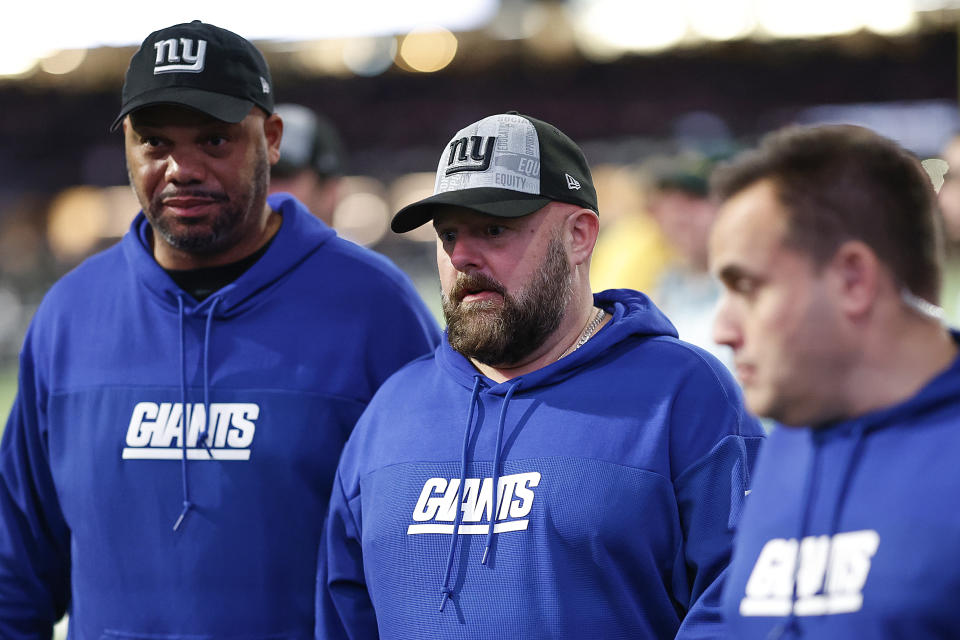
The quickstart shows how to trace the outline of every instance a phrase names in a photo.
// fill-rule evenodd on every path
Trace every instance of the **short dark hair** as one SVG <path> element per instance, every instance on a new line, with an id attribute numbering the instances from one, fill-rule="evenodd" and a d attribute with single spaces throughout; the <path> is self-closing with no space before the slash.
<path id="1" fill-rule="evenodd" d="M 810 255 L 817 266 L 825 265 L 844 241 L 859 240 L 868 245 L 891 271 L 898 284 L 920 297 L 934 303 L 939 302 L 942 256 L 942 235 L 938 219 L 936 195 L 929 178 L 916 157 L 896 143 L 866 128 L 846 125 L 807 127 L 791 126 L 764 136 L 758 148 L 741 154 L 715 171 L 711 180 L 711 192 L 721 203 L 761 180 L 770 180 L 789 215 L 787 244 Z"/>

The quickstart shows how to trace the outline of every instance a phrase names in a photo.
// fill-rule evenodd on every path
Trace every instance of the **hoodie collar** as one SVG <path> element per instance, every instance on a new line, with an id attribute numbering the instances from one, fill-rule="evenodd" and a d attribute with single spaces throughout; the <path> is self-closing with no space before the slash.
<path id="1" fill-rule="evenodd" d="M 524 391 L 557 383 L 577 373 L 581 368 L 630 336 L 645 337 L 662 336 L 677 337 L 677 331 L 666 317 L 644 293 L 626 289 L 616 289 L 594 294 L 594 304 L 611 314 L 612 319 L 580 348 L 553 363 L 503 383 L 497 383 L 482 375 L 488 393 L 504 396 L 515 382 L 522 379 Z M 475 376 L 481 375 L 466 357 L 452 349 L 444 333 L 444 339 L 437 351 L 437 361 L 440 367 L 459 384 L 468 389 L 473 389 Z"/>
<path id="2" fill-rule="evenodd" d="M 188 314 L 202 312 L 217 298 L 216 317 L 226 317 L 240 313 L 256 304 L 258 293 L 269 287 L 336 235 L 333 230 L 313 215 L 300 203 L 288 194 L 272 194 L 267 200 L 269 206 L 283 217 L 281 226 L 264 256 L 240 277 L 202 302 L 197 302 L 188 296 L 184 312 Z M 179 308 L 178 298 L 183 292 L 156 261 L 152 255 L 150 238 L 153 230 L 141 210 L 135 218 L 121 242 L 123 252 L 135 276 L 161 305 L 176 313 Z"/>

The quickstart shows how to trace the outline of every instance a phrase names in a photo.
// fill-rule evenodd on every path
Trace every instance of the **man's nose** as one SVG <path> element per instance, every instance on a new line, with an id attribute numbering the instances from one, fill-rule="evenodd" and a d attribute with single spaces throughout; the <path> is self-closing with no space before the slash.
<path id="1" fill-rule="evenodd" d="M 168 182 L 179 184 L 195 184 L 203 181 L 206 169 L 202 160 L 195 154 L 187 151 L 173 152 L 167 158 L 165 176 Z"/>
<path id="2" fill-rule="evenodd" d="M 735 305 L 728 295 L 723 294 L 716 308 L 713 324 L 713 339 L 718 344 L 728 346 L 735 350 L 742 345 L 742 332 L 741 325 Z"/>

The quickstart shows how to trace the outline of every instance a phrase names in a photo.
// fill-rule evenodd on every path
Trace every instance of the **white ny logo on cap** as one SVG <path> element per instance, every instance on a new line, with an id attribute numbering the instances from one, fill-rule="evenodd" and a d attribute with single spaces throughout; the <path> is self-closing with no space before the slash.
<path id="1" fill-rule="evenodd" d="M 194 40 L 186 38 L 175 39 L 171 38 L 153 44 L 157 52 L 155 64 L 154 75 L 175 72 L 199 73 L 204 69 L 207 40 L 200 40 L 194 53 Z M 178 44 L 182 46 L 182 51 L 178 48 Z"/>

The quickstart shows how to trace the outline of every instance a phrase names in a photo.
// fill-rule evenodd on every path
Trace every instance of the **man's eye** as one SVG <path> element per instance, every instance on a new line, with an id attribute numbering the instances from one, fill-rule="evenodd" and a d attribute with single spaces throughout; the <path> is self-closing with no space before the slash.
<path id="1" fill-rule="evenodd" d="M 501 235 L 506 231 L 506 227 L 499 225 L 491 225 L 487 227 L 487 233 L 489 236 L 496 237 Z"/>
<path id="2" fill-rule="evenodd" d="M 209 145 L 217 147 L 226 144 L 227 140 L 224 136 L 211 136 L 208 141 Z"/>
<path id="3" fill-rule="evenodd" d="M 449 242 L 453 242 L 456 238 L 456 233 L 452 231 L 438 231 L 438 236 L 441 241 L 446 243 Z"/>
<path id="4" fill-rule="evenodd" d="M 142 139 L 142 143 L 150 147 L 159 147 L 162 143 L 159 137 L 155 136 L 147 136 Z"/>
<path id="5" fill-rule="evenodd" d="M 756 284 L 753 279 L 746 277 L 739 277 L 732 282 L 730 287 L 732 291 L 736 292 L 743 295 L 751 295 L 756 289 Z"/>

